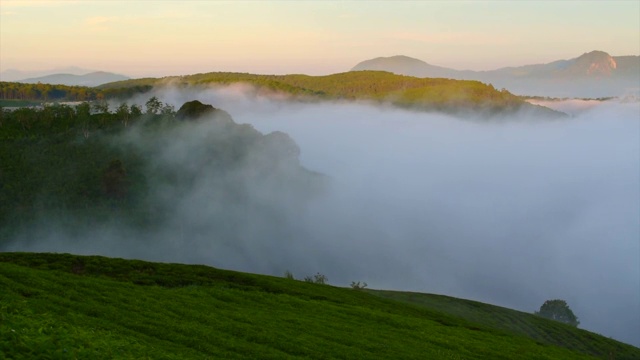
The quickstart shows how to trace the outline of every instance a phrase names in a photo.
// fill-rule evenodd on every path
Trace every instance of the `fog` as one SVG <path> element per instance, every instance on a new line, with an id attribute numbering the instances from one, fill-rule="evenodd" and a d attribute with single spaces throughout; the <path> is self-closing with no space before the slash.
<path id="1" fill-rule="evenodd" d="M 329 176 L 329 188 L 305 201 L 286 199 L 266 187 L 249 192 L 274 211 L 272 217 L 260 218 L 261 212 L 240 213 L 239 226 L 219 232 L 220 223 L 214 220 L 221 212 L 215 186 L 207 175 L 180 194 L 157 190 L 172 210 L 172 220 L 152 236 L 155 244 L 131 240 L 139 234 L 107 223 L 91 231 L 92 242 L 82 241 L 86 233 L 70 235 L 70 231 L 50 224 L 27 236 L 42 241 L 16 242 L 6 250 L 52 251 L 207 264 L 222 268 L 282 276 L 287 269 L 299 278 L 319 272 L 327 276 L 331 285 L 346 286 L 352 281 L 365 281 L 372 288 L 436 293 L 486 302 L 532 313 L 547 299 L 565 299 L 581 322 L 581 327 L 640 347 L 640 103 L 592 102 L 565 120 L 548 121 L 525 117 L 496 122 L 401 110 L 362 103 L 294 103 L 258 95 L 249 88 L 237 87 L 205 91 L 165 90 L 155 94 L 178 107 L 185 101 L 197 99 L 228 111 L 236 122 L 250 124 L 263 133 L 281 131 L 290 135 L 300 148 L 300 163 L 306 168 Z M 203 171 L 192 165 L 207 128 L 183 130 L 168 143 L 155 144 L 156 160 L 167 166 L 179 166 L 180 172 Z M 234 174 L 233 182 L 243 177 L 246 169 Z"/>

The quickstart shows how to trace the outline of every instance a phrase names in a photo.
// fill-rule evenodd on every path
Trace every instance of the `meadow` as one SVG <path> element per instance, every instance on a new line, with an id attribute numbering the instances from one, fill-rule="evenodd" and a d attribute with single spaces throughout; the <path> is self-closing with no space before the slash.
<path id="1" fill-rule="evenodd" d="M 289 279 L 222 270 L 204 266 L 146 262 L 93 256 L 79 256 L 67 254 L 1 253 L 0 258 L 0 340 L 0 354 L 9 359 L 80 359 L 121 358 L 160 359 L 247 358 L 278 359 L 290 358 L 337 359 L 388 358 L 425 359 L 578 359 L 599 358 L 634 359 L 640 357 L 640 349 L 582 330 L 531 315 L 467 301 L 422 294 L 384 293 L 356 290 Z"/>

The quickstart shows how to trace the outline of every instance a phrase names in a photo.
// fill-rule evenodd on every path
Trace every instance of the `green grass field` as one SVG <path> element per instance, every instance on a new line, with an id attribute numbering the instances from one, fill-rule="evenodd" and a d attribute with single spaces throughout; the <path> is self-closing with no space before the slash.
<path id="1" fill-rule="evenodd" d="M 116 358 L 157 359 L 228 359 L 239 358 L 284 359 L 288 358 L 337 359 L 570 359 L 597 358 L 640 359 L 640 349 L 582 330 L 519 312 L 464 300 L 420 294 L 361 291 L 280 278 L 220 270 L 204 266 L 173 264 L 58 254 L 0 253 L 0 359 L 93 359 Z"/>

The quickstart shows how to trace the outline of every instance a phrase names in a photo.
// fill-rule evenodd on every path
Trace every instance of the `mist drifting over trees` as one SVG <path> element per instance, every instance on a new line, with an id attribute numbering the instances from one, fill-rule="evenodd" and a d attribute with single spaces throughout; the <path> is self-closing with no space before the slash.
<path id="1" fill-rule="evenodd" d="M 525 114 L 496 122 L 403 110 L 364 103 L 296 103 L 260 96 L 237 85 L 220 90 L 195 91 L 167 88 L 153 93 L 162 101 L 177 107 L 193 98 L 227 111 L 237 124 L 249 124 L 268 137 L 283 137 L 268 143 L 291 145 L 284 148 L 266 150 L 293 156 L 307 171 L 323 174 L 329 185 L 312 195 L 273 179 L 264 182 L 257 169 L 279 167 L 259 157 L 265 150 L 253 153 L 241 167 L 219 179 L 206 165 L 204 150 L 215 134 L 208 122 L 182 126 L 154 138 L 139 129 L 127 132 L 115 141 L 136 147 L 153 161 L 150 169 L 165 169 L 170 175 L 151 177 L 151 197 L 167 211 L 149 233 L 105 223 L 90 229 L 67 230 L 43 218 L 36 230 L 20 236 L 39 240 L 8 243 L 2 250 L 56 251 L 207 264 L 218 267 L 281 276 L 287 269 L 296 275 L 323 273 L 336 285 L 346 286 L 354 280 L 366 281 L 369 287 L 438 293 L 467 298 L 532 312 L 547 298 L 564 298 L 580 316 L 581 327 L 637 345 L 640 334 L 639 258 L 640 176 L 639 103 L 602 102 L 563 120 L 539 120 Z M 220 182 L 242 186 L 242 195 L 251 199 L 246 208 L 236 208 L 227 191 L 220 192 Z M 174 188 L 165 179 L 189 179 Z M 144 104 L 149 93 L 129 102 Z M 248 173 L 254 180 L 242 183 Z"/>

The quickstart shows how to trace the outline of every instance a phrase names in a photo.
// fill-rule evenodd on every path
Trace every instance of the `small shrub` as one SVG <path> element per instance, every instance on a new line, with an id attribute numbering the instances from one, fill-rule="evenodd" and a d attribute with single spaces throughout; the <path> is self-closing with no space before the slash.
<path id="1" fill-rule="evenodd" d="M 312 276 L 305 276 L 303 280 L 304 281 L 309 283 L 322 284 L 328 284 L 328 278 L 324 275 L 318 272 L 318 273 Z"/>
<path id="2" fill-rule="evenodd" d="M 318 273 L 315 275 L 314 276 L 314 282 L 317 284 L 326 284 L 328 283 L 328 279 L 325 275 Z"/>
<path id="3" fill-rule="evenodd" d="M 294 277 L 292 273 L 288 270 L 286 270 L 284 274 L 284 277 L 287 279 L 294 280 Z"/>
<path id="4" fill-rule="evenodd" d="M 350 285 L 352 289 L 356 290 L 360 290 L 364 289 L 369 285 L 365 282 L 360 283 L 358 280 L 358 282 L 354 282 L 352 281 L 351 285 Z"/>

